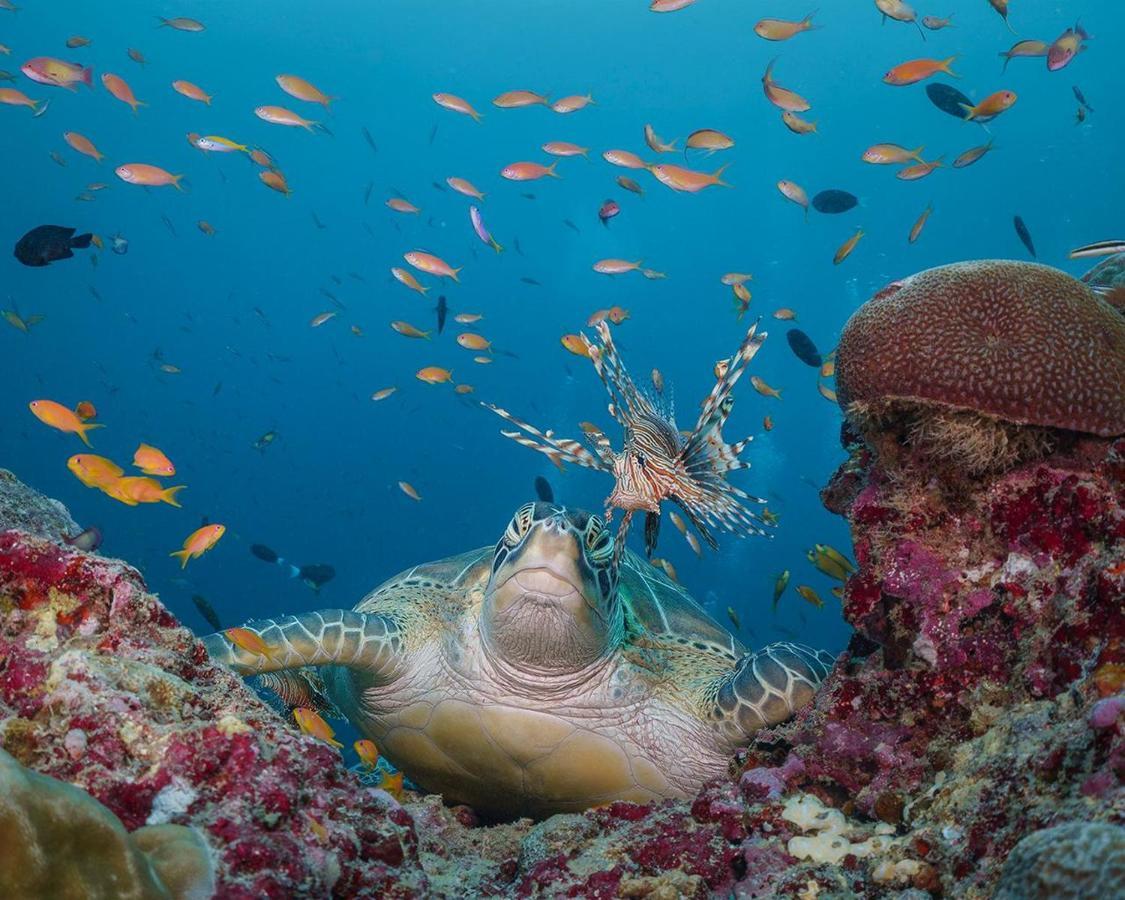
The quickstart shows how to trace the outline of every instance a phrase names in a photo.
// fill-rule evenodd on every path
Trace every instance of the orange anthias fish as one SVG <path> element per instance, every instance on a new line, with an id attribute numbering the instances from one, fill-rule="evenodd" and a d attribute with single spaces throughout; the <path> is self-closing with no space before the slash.
<path id="1" fill-rule="evenodd" d="M 860 158 L 865 162 L 876 165 L 903 164 L 911 160 L 922 162 L 921 153 L 924 149 L 924 145 L 912 150 L 893 144 L 876 144 L 866 149 Z"/>
<path id="2" fill-rule="evenodd" d="M 548 98 L 531 91 L 521 90 L 515 90 L 502 93 L 492 100 L 492 104 L 500 108 L 520 108 L 538 105 L 550 106 Z"/>
<path id="3" fill-rule="evenodd" d="M 645 140 L 648 147 L 656 153 L 675 152 L 675 140 L 668 142 L 663 141 L 655 132 L 651 124 L 645 124 L 643 130 Z"/>
<path id="4" fill-rule="evenodd" d="M 125 476 L 99 487 L 110 497 L 131 506 L 143 503 L 154 503 L 163 502 L 175 507 L 180 508 L 175 496 L 186 487 L 182 485 L 165 488 L 153 478 L 145 476 Z"/>
<path id="5" fill-rule="evenodd" d="M 183 549 L 174 552 L 169 555 L 181 559 L 181 568 L 185 568 L 189 559 L 198 558 L 214 547 L 224 534 L 226 529 L 224 525 L 218 524 L 209 524 L 198 529 L 186 538 L 183 545 Z"/>
<path id="6" fill-rule="evenodd" d="M 909 233 L 908 239 L 911 244 L 915 243 L 919 238 L 926 223 L 933 210 L 932 204 L 929 204 L 923 211 L 913 225 Z"/>
<path id="7" fill-rule="evenodd" d="M 93 69 L 76 63 L 70 63 L 50 57 L 38 57 L 30 60 L 21 67 L 21 72 L 31 80 L 44 85 L 62 87 L 72 91 L 76 90 L 79 83 L 91 86 Z"/>
<path id="8" fill-rule="evenodd" d="M 370 739 L 362 739 L 354 742 L 353 746 L 359 758 L 365 767 L 370 769 L 374 769 L 378 763 L 379 755 L 376 745 Z"/>
<path id="9" fill-rule="evenodd" d="M 241 627 L 227 628 L 223 633 L 234 645 L 248 652 L 268 658 L 275 648 L 266 643 L 258 633 L 247 628 Z"/>
<path id="10" fill-rule="evenodd" d="M 590 359 L 590 354 L 587 344 L 580 335 L 574 334 L 564 334 L 560 340 L 563 347 L 572 354 L 585 357 Z"/>
<path id="11" fill-rule="evenodd" d="M 143 186 L 173 186 L 178 190 L 184 190 L 180 182 L 184 176 L 180 174 L 172 174 L 157 166 L 141 163 L 130 163 L 117 167 L 115 172 L 120 179 L 131 184 Z"/>
<path id="12" fill-rule="evenodd" d="M 271 124 L 293 127 L 301 127 L 313 133 L 319 127 L 320 123 L 305 119 L 293 111 L 277 106 L 267 105 L 256 107 L 254 111 L 257 117 Z"/>
<path id="13" fill-rule="evenodd" d="M 657 164 L 649 167 L 652 174 L 663 184 L 676 191 L 695 193 L 711 186 L 719 186 L 730 187 L 730 184 L 722 180 L 721 176 L 728 166 L 726 163 L 713 173 L 698 172 L 678 166 L 669 164 Z"/>
<path id="14" fill-rule="evenodd" d="M 450 383 L 452 380 L 452 374 L 450 370 L 435 366 L 430 366 L 420 369 L 416 374 L 417 379 L 429 384 L 437 384 Z"/>
<path id="15" fill-rule="evenodd" d="M 772 78 L 772 71 L 777 59 L 773 59 L 768 65 L 762 79 L 764 93 L 769 101 L 780 109 L 792 112 L 803 112 L 811 109 L 811 104 L 804 98 L 795 92 L 778 85 Z"/>
<path id="16" fill-rule="evenodd" d="M 396 800 L 400 800 L 402 796 L 404 788 L 404 775 L 402 771 L 398 771 L 393 774 L 383 771 L 379 789 L 384 790 Z"/>
<path id="17" fill-rule="evenodd" d="M 399 267 L 392 267 L 390 271 L 394 278 L 407 287 L 422 294 L 424 294 L 431 288 L 421 285 L 411 273 Z"/>
<path id="18" fill-rule="evenodd" d="M 121 77 L 111 73 L 103 73 L 101 77 L 102 83 L 112 96 L 131 107 L 135 116 L 140 106 L 147 106 L 145 102 L 137 100 L 129 84 Z"/>
<path id="19" fill-rule="evenodd" d="M 960 77 L 949 68 L 957 57 L 952 56 L 944 60 L 926 59 L 918 59 L 899 64 L 888 71 L 883 78 L 884 83 L 895 86 L 902 86 L 914 84 L 941 72 L 954 77 Z"/>
<path id="20" fill-rule="evenodd" d="M 68 459 L 67 464 L 68 469 L 87 487 L 102 489 L 107 485 L 124 475 L 124 470 L 107 458 L 91 454 L 76 454 Z"/>
<path id="21" fill-rule="evenodd" d="M 335 732 L 314 709 L 306 707 L 298 707 L 293 710 L 293 716 L 301 731 L 341 750 L 344 745 L 334 739 Z"/>
<path id="22" fill-rule="evenodd" d="M 469 332 L 466 332 L 458 335 L 456 339 L 458 344 L 463 348 L 475 351 L 482 351 L 486 350 L 490 352 L 493 344 L 481 335 Z"/>
<path id="23" fill-rule="evenodd" d="M 204 24 L 197 20 L 186 17 L 180 17 L 166 18 L 160 17 L 161 23 L 161 27 L 167 27 L 180 31 L 197 33 L 205 30 Z"/>
<path id="24" fill-rule="evenodd" d="M 84 422 L 74 411 L 59 403 L 49 400 L 37 400 L 29 402 L 29 408 L 34 415 L 45 424 L 62 432 L 77 434 L 87 446 L 91 446 L 86 432 L 96 428 L 105 427 L 99 424 Z"/>
<path id="25" fill-rule="evenodd" d="M 275 169 L 264 169 L 259 172 L 259 178 L 261 182 L 271 189 L 288 197 L 292 192 L 283 173 Z"/>
<path id="26" fill-rule="evenodd" d="M 542 145 L 541 149 L 548 154 L 562 157 L 579 156 L 588 156 L 589 148 L 580 146 L 569 142 L 561 141 L 550 141 Z"/>
<path id="27" fill-rule="evenodd" d="M 459 282 L 458 274 L 463 267 L 452 267 L 439 257 L 422 251 L 416 250 L 404 254 L 405 261 L 414 268 L 432 275 L 440 277 L 450 277 L 454 282 Z"/>
<path id="28" fill-rule="evenodd" d="M 971 120 L 982 122 L 990 121 L 1015 104 L 1018 96 L 1015 92 L 1008 90 L 1003 90 L 993 93 L 975 106 L 961 105 L 966 113 L 965 117 L 966 121 Z"/>
<path id="29" fill-rule="evenodd" d="M 612 275 L 621 274 L 632 271 L 638 271 L 642 263 L 642 259 L 634 262 L 620 259 L 611 258 L 607 258 L 594 263 L 593 270 L 599 273 Z"/>
<path id="30" fill-rule="evenodd" d="M 76 132 L 68 131 L 63 134 L 64 139 L 70 147 L 79 153 L 90 157 L 100 163 L 104 156 L 88 138 Z"/>
<path id="31" fill-rule="evenodd" d="M 571 95 L 561 98 L 553 103 L 551 107 L 554 112 L 561 114 L 568 114 L 582 109 L 589 105 L 595 103 L 591 94 L 585 95 Z"/>
<path id="32" fill-rule="evenodd" d="M 856 233 L 843 244 L 836 252 L 833 259 L 834 265 L 838 265 L 844 261 L 852 252 L 859 241 L 864 235 L 863 229 L 858 229 Z"/>
<path id="33" fill-rule="evenodd" d="M 796 22 L 767 18 L 761 19 L 754 27 L 755 33 L 764 39 L 772 41 L 783 41 L 788 40 L 800 33 L 813 29 L 812 19 L 816 12 L 808 14 L 804 19 Z"/>
<path id="34" fill-rule="evenodd" d="M 420 209 L 405 199 L 397 197 L 393 197 L 386 200 L 386 205 L 394 211 L 406 214 L 416 214 L 420 212 Z"/>
<path id="35" fill-rule="evenodd" d="M 183 80 L 177 80 L 172 82 L 172 87 L 176 92 L 189 99 L 201 102 L 207 105 L 211 105 L 212 97 L 206 93 L 203 89 L 191 82 Z"/>
<path id="36" fill-rule="evenodd" d="M 559 162 L 555 161 L 548 166 L 533 162 L 518 162 L 507 165 L 500 172 L 501 176 L 511 181 L 525 181 L 536 180 L 546 177 L 560 177 L 555 169 Z"/>
<path id="37" fill-rule="evenodd" d="M 903 168 L 896 173 L 896 177 L 905 181 L 914 181 L 929 176 L 935 169 L 943 167 L 942 156 L 931 162 L 921 162 Z"/>
<path id="38" fill-rule="evenodd" d="M 165 454 L 156 447 L 141 443 L 135 452 L 133 460 L 134 466 L 141 469 L 145 474 L 154 476 L 169 477 L 176 473 L 175 467 Z"/>
<path id="39" fill-rule="evenodd" d="M 608 162 L 614 165 L 626 168 L 637 169 L 643 169 L 647 168 L 648 164 L 636 154 L 625 150 L 612 149 L 603 152 L 603 158 Z"/>
<path id="40" fill-rule="evenodd" d="M 407 322 L 397 320 L 390 323 L 391 328 L 398 333 L 411 338 L 430 339 L 430 332 L 421 330 Z"/>
<path id="41" fill-rule="evenodd" d="M 463 114 L 468 115 L 478 122 L 481 120 L 482 116 L 466 101 L 458 96 L 446 93 L 436 93 L 431 96 L 435 102 L 444 108 Z"/>
<path id="42" fill-rule="evenodd" d="M 485 194 L 480 191 L 470 182 L 466 179 L 458 177 L 448 177 L 445 182 L 455 191 L 465 196 L 480 200 L 484 200 Z"/>
<path id="43" fill-rule="evenodd" d="M 993 139 L 986 144 L 971 148 L 963 152 L 956 158 L 952 164 L 954 168 L 964 168 L 976 162 L 991 150 L 993 146 Z"/>
<path id="44" fill-rule="evenodd" d="M 301 100 L 320 104 L 327 108 L 334 98 L 324 93 L 305 79 L 294 75 L 283 74 L 276 76 L 275 80 L 282 90 L 291 96 Z"/>
<path id="45" fill-rule="evenodd" d="M 422 498 L 415 488 L 408 482 L 399 480 L 398 485 L 401 491 L 412 499 L 420 502 Z"/>
<path id="46" fill-rule="evenodd" d="M 42 101 L 33 100 L 17 89 L 11 88 L 0 88 L 0 104 L 29 107 L 34 111 L 38 111 L 39 105 Z"/>
<path id="47" fill-rule="evenodd" d="M 807 121 L 790 111 L 786 110 L 782 112 L 782 118 L 783 122 L 789 130 L 796 134 L 802 134 L 817 133 L 816 123 Z"/>
<path id="48" fill-rule="evenodd" d="M 777 183 L 777 188 L 782 195 L 794 203 L 800 206 L 804 209 L 806 221 L 808 218 L 809 202 L 806 191 L 799 185 L 794 182 L 786 180 L 782 180 Z"/>

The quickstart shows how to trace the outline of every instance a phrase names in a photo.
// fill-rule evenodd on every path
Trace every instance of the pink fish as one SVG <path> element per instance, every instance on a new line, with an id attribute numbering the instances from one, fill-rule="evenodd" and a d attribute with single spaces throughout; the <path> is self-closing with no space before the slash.
<path id="1" fill-rule="evenodd" d="M 479 239 L 484 243 L 492 247 L 497 253 L 501 252 L 503 248 L 491 235 L 483 221 L 483 218 L 479 210 L 476 206 L 470 206 L 469 210 L 471 223 Z"/>

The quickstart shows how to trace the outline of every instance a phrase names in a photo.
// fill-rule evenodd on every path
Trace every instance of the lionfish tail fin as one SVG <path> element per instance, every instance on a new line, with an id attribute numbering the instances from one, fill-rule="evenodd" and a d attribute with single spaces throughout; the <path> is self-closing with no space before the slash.
<path id="1" fill-rule="evenodd" d="M 564 462 L 604 471 L 613 471 L 603 459 L 592 454 L 576 440 L 554 437 L 550 432 L 544 433 L 533 426 L 514 416 L 506 410 L 493 404 L 482 402 L 482 406 L 494 412 L 516 427 L 516 431 L 501 430 L 502 435 L 513 440 L 520 445 L 544 454 L 557 466 L 561 468 Z"/>

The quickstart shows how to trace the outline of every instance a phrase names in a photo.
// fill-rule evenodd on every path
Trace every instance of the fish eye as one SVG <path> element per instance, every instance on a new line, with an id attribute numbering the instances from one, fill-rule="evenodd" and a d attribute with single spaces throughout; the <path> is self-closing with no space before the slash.
<path id="1" fill-rule="evenodd" d="M 647 463 L 646 458 L 643 454 L 637 453 L 636 458 L 638 465 L 644 468 Z"/>

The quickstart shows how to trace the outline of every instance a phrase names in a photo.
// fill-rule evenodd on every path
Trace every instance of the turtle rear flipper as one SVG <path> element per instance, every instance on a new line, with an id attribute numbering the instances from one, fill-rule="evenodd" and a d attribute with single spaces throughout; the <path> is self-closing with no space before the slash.
<path id="1" fill-rule="evenodd" d="M 329 609 L 258 621 L 242 627 L 261 638 L 268 652 L 254 652 L 232 641 L 226 632 L 215 633 L 202 638 L 210 657 L 244 675 L 270 673 L 310 666 L 334 665 L 362 671 L 378 683 L 394 679 L 402 655 L 403 645 L 397 621 L 385 615 L 338 609 Z"/>
<path id="2" fill-rule="evenodd" d="M 827 653 L 795 643 L 781 642 L 744 655 L 729 674 L 719 680 L 715 703 L 720 716 L 734 724 L 745 738 L 766 727 L 785 721 L 813 698 L 818 686 L 827 676 L 834 664 L 834 658 Z"/>

